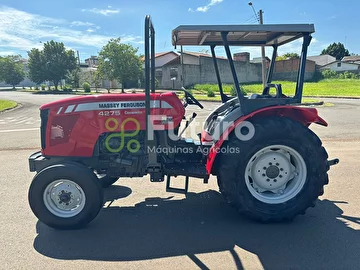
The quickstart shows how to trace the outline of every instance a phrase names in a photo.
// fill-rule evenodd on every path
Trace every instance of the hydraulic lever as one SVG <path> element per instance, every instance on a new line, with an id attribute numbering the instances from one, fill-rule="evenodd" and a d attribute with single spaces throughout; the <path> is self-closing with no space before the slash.
<path id="1" fill-rule="evenodd" d="M 187 120 L 184 128 L 180 133 L 178 136 L 181 137 L 182 135 L 191 123 L 195 118 L 195 117 L 198 115 L 194 112 L 189 120 Z"/>

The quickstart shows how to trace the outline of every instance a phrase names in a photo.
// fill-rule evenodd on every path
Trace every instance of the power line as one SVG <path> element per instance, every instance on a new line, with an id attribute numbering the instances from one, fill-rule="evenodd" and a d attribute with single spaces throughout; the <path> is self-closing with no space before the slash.
<path id="1" fill-rule="evenodd" d="M 258 12 L 257 14 L 253 6 L 252 2 L 249 2 L 248 5 L 251 6 L 252 9 L 256 18 L 257 18 L 258 23 L 260 23 L 260 18 Z"/>

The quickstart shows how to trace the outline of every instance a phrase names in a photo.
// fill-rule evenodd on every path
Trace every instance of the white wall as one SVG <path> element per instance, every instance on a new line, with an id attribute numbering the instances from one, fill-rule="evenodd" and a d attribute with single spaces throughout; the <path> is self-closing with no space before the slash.
<path id="1" fill-rule="evenodd" d="M 163 55 L 155 58 L 155 67 L 161 67 L 165 64 L 171 61 L 177 57 L 178 56 L 172 53 L 168 53 L 168 54 Z"/>
<path id="2" fill-rule="evenodd" d="M 328 69 L 339 72 L 344 71 L 350 71 L 357 70 L 359 69 L 359 65 L 355 64 L 340 62 L 335 62 L 333 63 L 328 65 L 322 68 L 319 69 L 322 70 Z M 338 63 L 340 63 L 340 67 L 338 67 Z"/>
<path id="3" fill-rule="evenodd" d="M 195 56 L 187 54 L 184 53 L 183 56 L 183 61 L 184 65 L 200 65 L 200 58 L 197 56 Z"/>

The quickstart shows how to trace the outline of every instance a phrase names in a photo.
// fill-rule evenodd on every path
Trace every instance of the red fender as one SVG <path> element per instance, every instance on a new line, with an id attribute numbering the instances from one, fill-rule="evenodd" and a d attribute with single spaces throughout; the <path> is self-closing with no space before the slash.
<path id="1" fill-rule="evenodd" d="M 318 116 L 318 111 L 314 108 L 309 108 L 289 106 L 277 106 L 275 107 L 271 107 L 263 108 L 259 110 L 253 112 L 238 119 L 231 125 L 228 128 L 221 136 L 219 140 L 211 147 L 207 160 L 206 168 L 209 175 L 211 174 L 213 165 L 217 155 L 219 152 L 224 141 L 227 140 L 229 134 L 238 126 L 243 122 L 251 118 L 255 117 L 276 116 L 289 118 L 299 122 L 308 127 L 311 123 L 315 123 L 324 126 L 329 126 L 325 120 Z M 203 134 L 203 139 L 210 136 L 207 134 Z M 208 141 L 208 139 L 205 140 Z"/>

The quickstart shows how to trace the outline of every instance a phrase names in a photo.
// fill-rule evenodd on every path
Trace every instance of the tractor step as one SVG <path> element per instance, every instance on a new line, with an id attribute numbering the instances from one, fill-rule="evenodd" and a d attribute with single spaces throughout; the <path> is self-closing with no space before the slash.
<path id="1" fill-rule="evenodd" d="M 208 176 L 207 173 L 205 165 L 200 163 L 196 164 L 192 163 L 179 163 L 177 164 L 168 164 L 164 166 L 164 173 L 165 175 L 178 176 L 186 176 L 198 178 L 204 178 Z"/>
<path id="2" fill-rule="evenodd" d="M 171 176 L 169 175 L 167 176 L 166 185 L 166 192 L 170 192 L 174 193 L 185 194 L 188 192 L 189 178 L 188 176 L 185 176 L 185 187 L 183 188 L 175 188 L 170 186 L 171 184 Z"/>

